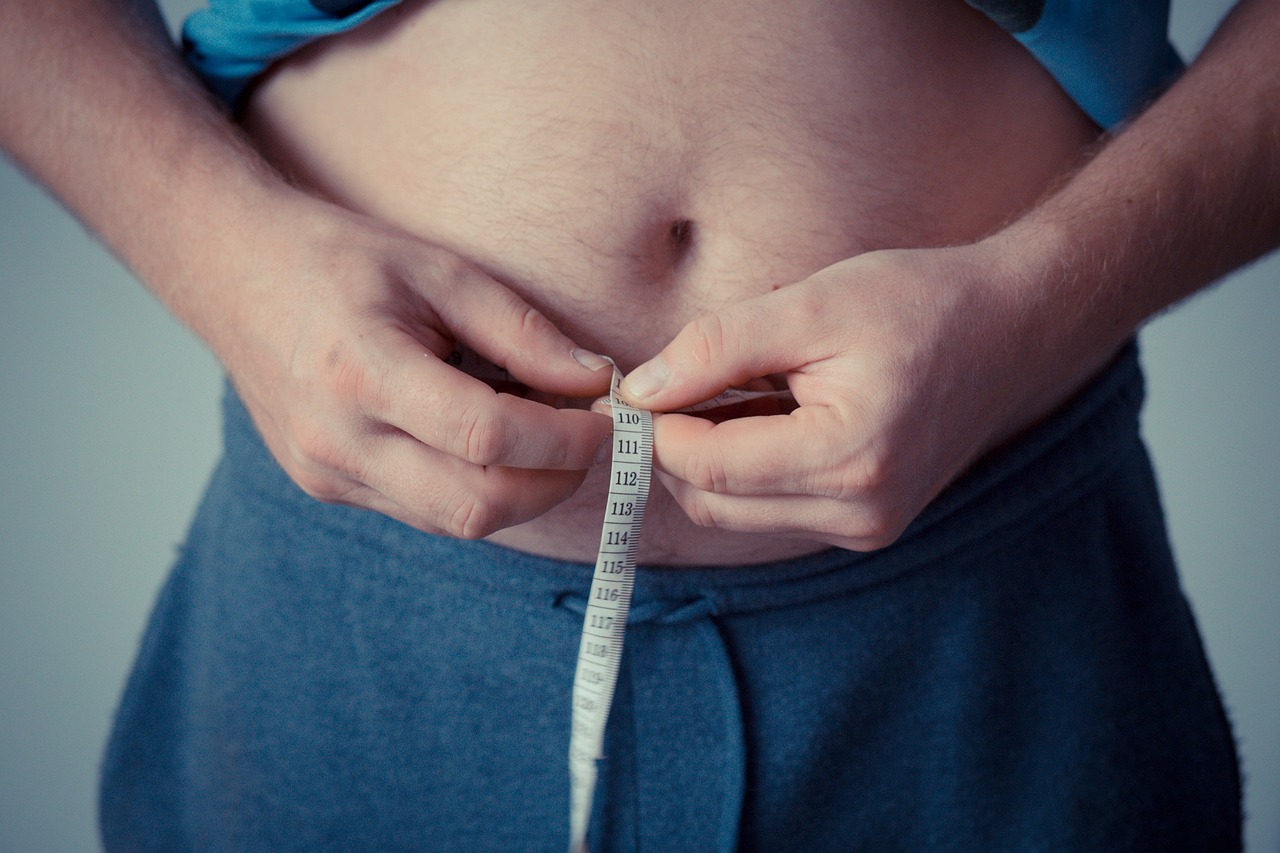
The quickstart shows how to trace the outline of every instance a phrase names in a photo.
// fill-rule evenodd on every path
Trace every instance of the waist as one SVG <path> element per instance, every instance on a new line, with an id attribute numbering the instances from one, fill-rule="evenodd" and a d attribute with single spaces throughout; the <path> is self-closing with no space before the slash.
<path id="1" fill-rule="evenodd" d="M 1138 417 L 1145 392 L 1135 346 L 1130 346 L 1096 379 L 1059 412 L 996 455 L 984 460 L 932 502 L 893 545 L 875 552 L 860 553 L 830 548 L 803 556 L 742 565 L 727 559 L 672 571 L 657 563 L 641 564 L 636 579 L 635 605 L 667 614 L 695 604 L 698 613 L 727 614 L 790 606 L 847 594 L 984 549 L 1001 549 L 1003 532 L 1022 530 L 1068 508 L 1106 485 L 1108 478 L 1144 451 L 1138 435 Z M 591 563 L 533 555 L 481 541 L 456 540 L 424 533 L 370 511 L 320 503 L 303 493 L 276 464 L 234 391 L 228 384 L 223 406 L 225 451 L 218 475 L 222 496 L 270 526 L 278 516 L 291 535 L 302 535 L 315 546 L 360 550 L 359 564 L 376 573 L 383 564 L 421 566 L 456 574 L 459 580 L 495 589 L 516 591 L 530 605 L 558 604 L 572 607 L 586 597 L 593 573 Z M 645 534 L 651 538 L 663 535 L 661 526 L 646 522 Z"/>
<path id="2" fill-rule="evenodd" d="M 938 246 L 975 239 L 1032 202 L 1094 136 L 1096 129 L 1028 53 L 986 17 L 955 0 L 911 4 L 809 0 L 795 4 L 709 1 L 641 4 L 570 0 L 532 6 L 507 0 L 440 0 L 397 5 L 358 29 L 314 44 L 275 66 L 245 102 L 245 125 L 279 167 L 338 203 L 383 219 L 468 258 L 537 307 L 580 345 L 610 355 L 626 370 L 653 355 L 688 321 L 742 299 L 796 282 L 837 261 L 877 248 Z M 499 540 L 528 551 L 583 559 L 592 551 L 603 488 L 594 478 L 574 500 Z M 670 522 L 666 548 L 648 555 L 665 562 L 712 562 L 720 552 L 783 556 L 819 548 L 812 542 L 771 542 L 701 530 L 659 493 L 650 510 Z"/>

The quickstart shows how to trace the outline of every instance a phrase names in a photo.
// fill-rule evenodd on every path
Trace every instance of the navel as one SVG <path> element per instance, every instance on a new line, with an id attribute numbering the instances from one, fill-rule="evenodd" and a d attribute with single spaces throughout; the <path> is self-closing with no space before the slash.
<path id="1" fill-rule="evenodd" d="M 671 222 L 668 232 L 669 241 L 673 249 L 681 253 L 692 243 L 695 235 L 695 223 L 687 218 L 678 218 Z"/>
<path id="2" fill-rule="evenodd" d="M 667 268 L 674 271 L 683 266 L 694 250 L 695 242 L 699 237 L 697 225 L 692 219 L 685 217 L 680 217 L 671 220 L 667 227 L 666 244 Z"/>
<path id="3" fill-rule="evenodd" d="M 641 238 L 639 249 L 633 256 L 638 263 L 631 274 L 639 281 L 645 281 L 655 285 L 669 286 L 679 281 L 693 259 L 697 241 L 701 239 L 698 225 L 692 218 L 668 214 L 653 219 Z"/>

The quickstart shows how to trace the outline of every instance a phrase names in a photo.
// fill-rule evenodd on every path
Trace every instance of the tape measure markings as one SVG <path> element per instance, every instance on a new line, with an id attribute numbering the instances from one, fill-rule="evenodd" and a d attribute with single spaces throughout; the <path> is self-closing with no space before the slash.
<path id="1" fill-rule="evenodd" d="M 570 853 L 587 853 L 586 838 L 598 772 L 596 762 L 603 757 L 603 740 L 619 672 L 639 550 L 640 536 L 652 478 L 653 416 L 649 411 L 634 408 L 623 401 L 619 392 L 622 374 L 612 360 L 613 370 L 609 398 L 613 428 L 610 478 L 598 553 L 584 617 L 572 690 L 569 760 L 570 778 Z M 760 391 L 729 389 L 712 398 L 678 410 L 689 414 L 760 399 L 792 397 L 788 390 Z M 450 356 L 447 363 L 486 381 L 512 382 L 511 374 L 463 348 Z"/>
<path id="2" fill-rule="evenodd" d="M 619 395 L 621 372 L 614 366 L 609 401 L 612 408 L 613 432 L 609 487 L 596 564 L 588 597 L 573 685 L 569 758 L 570 778 L 570 851 L 584 853 L 599 759 L 603 758 L 603 740 L 620 667 L 642 527 L 651 479 L 653 426 L 651 413 L 628 406 Z"/>

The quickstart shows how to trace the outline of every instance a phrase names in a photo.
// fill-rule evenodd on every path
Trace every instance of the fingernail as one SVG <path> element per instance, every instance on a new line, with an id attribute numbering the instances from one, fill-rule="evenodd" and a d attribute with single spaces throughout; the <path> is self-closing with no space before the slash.
<path id="1" fill-rule="evenodd" d="M 581 365 L 589 370 L 594 371 L 611 366 L 611 362 L 602 356 L 593 352 L 580 348 L 576 348 L 571 351 L 571 356 Z"/>
<path id="2" fill-rule="evenodd" d="M 601 442 L 595 454 L 594 461 L 597 464 L 603 464 L 609 461 L 611 457 L 611 453 L 612 435 Z"/>
<path id="3" fill-rule="evenodd" d="M 639 367 L 622 380 L 620 389 L 624 396 L 634 400 L 641 400 L 655 394 L 665 386 L 669 377 L 667 365 L 661 358 L 655 358 Z"/>

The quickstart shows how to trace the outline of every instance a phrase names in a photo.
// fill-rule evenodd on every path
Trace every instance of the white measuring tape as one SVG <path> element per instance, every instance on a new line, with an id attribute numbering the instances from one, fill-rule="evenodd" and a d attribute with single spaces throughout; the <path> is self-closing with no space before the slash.
<path id="1" fill-rule="evenodd" d="M 597 778 L 597 763 L 602 757 L 605 730 L 616 687 L 632 593 L 642 526 L 652 475 L 653 418 L 650 412 L 630 407 L 618 393 L 623 374 L 614 365 L 608 402 L 612 409 L 613 432 L 610 476 L 600 543 L 585 613 L 573 685 L 569 758 L 570 780 L 570 853 L 587 853 L 586 839 Z M 749 391 L 730 389 L 706 401 L 684 408 L 680 412 L 705 411 L 758 399 L 791 397 L 789 391 Z M 514 382 L 509 373 L 464 350 L 449 359 L 449 363 L 478 378 L 500 382 Z"/>
<path id="2" fill-rule="evenodd" d="M 615 364 L 608 401 L 612 409 L 613 430 L 611 470 L 600 544 L 585 614 L 573 686 L 570 750 L 570 853 L 587 853 L 586 839 L 597 776 L 597 761 L 603 758 L 603 739 L 620 667 L 644 515 L 652 474 L 653 414 L 627 405 L 618 392 L 622 376 Z M 763 398 L 790 398 L 790 391 L 749 391 L 730 389 L 706 401 L 683 408 L 681 412 L 705 411 Z"/>
<path id="3" fill-rule="evenodd" d="M 651 480 L 653 428 L 652 413 L 627 406 L 618 393 L 622 373 L 614 366 L 609 400 L 613 423 L 612 456 L 608 494 L 600 544 L 585 614 L 572 692 L 572 716 L 569 754 L 571 853 L 586 853 L 586 837 L 597 776 L 596 762 L 603 757 L 604 733 L 616 686 L 632 592 L 641 530 Z"/>

